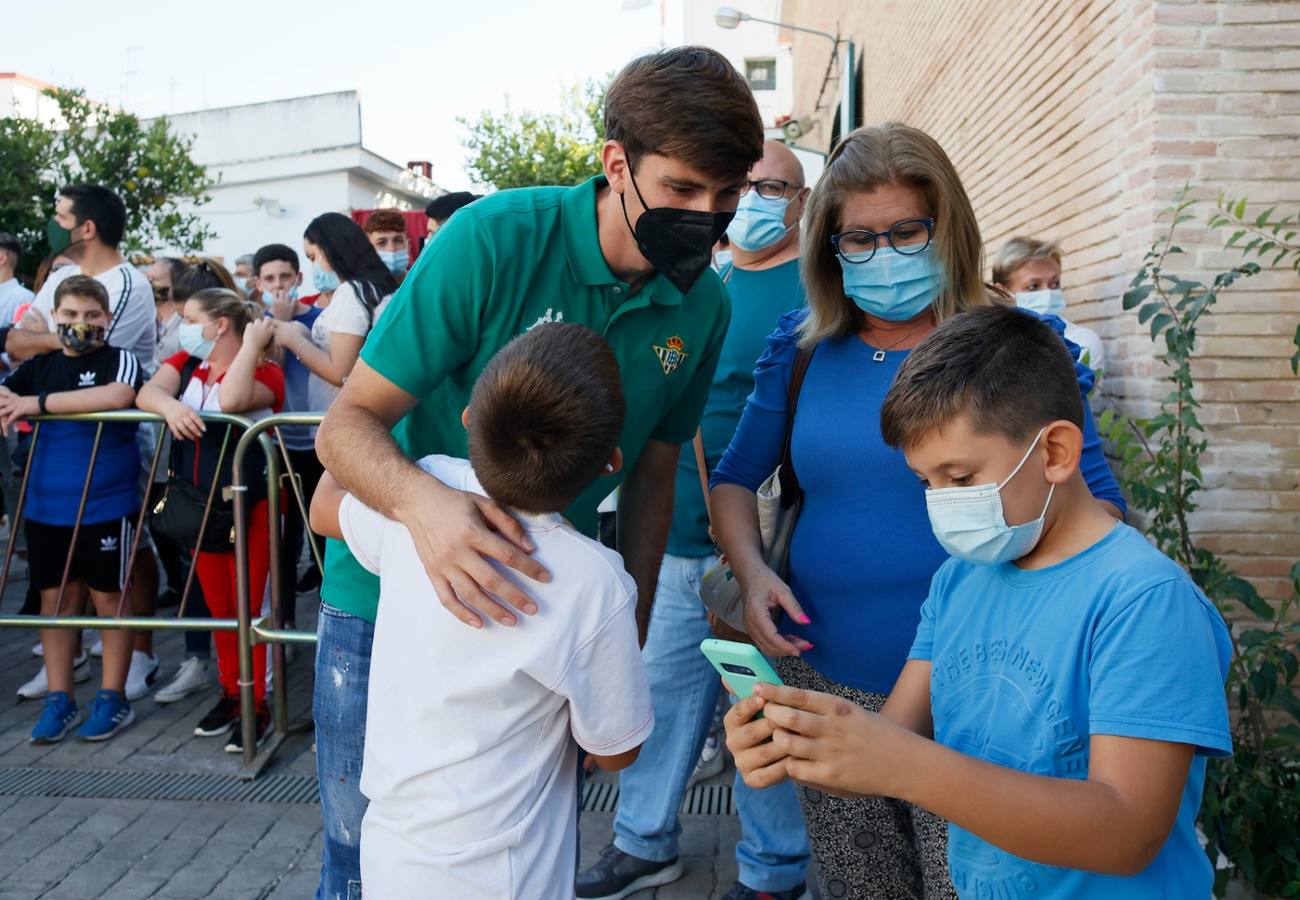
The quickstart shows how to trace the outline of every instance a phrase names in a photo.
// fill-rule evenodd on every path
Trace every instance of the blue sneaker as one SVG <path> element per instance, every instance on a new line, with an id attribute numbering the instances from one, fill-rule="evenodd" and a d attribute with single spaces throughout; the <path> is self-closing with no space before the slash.
<path id="1" fill-rule="evenodd" d="M 47 694 L 41 716 L 32 731 L 30 739 L 33 744 L 50 744 L 60 742 L 77 718 L 77 707 L 75 702 L 67 692 L 55 691 Z"/>
<path id="2" fill-rule="evenodd" d="M 130 705 L 119 691 L 99 690 L 96 694 L 93 707 L 88 718 L 77 731 L 77 737 L 84 741 L 106 741 L 133 722 L 135 717 Z"/>

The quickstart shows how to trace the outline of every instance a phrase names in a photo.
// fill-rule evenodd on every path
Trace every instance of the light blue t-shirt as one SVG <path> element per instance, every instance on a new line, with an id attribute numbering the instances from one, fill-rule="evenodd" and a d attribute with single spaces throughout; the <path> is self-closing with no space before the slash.
<path id="1" fill-rule="evenodd" d="M 1102 734 L 1191 744 L 1197 747 L 1171 834 L 1153 863 L 1133 877 L 1116 877 L 1032 863 L 1008 853 L 955 825 L 950 825 L 948 855 L 953 882 L 962 897 L 1105 898 L 1210 897 L 1214 874 L 1194 832 L 1204 784 L 1206 757 L 1232 753 L 1224 685 L 1231 654 L 1230 636 L 1221 616 L 1185 573 L 1131 527 L 1118 523 L 1108 535 L 1086 551 L 1048 569 L 1022 570 L 1011 564 L 981 566 L 951 559 L 936 572 L 909 658 L 931 661 L 931 702 L 937 743 L 1002 766 L 1040 775 L 1087 779 L 1090 735 Z"/>

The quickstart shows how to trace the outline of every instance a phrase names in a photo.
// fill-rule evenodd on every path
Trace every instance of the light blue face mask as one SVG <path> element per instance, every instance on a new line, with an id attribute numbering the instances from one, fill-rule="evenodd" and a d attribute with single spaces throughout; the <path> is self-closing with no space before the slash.
<path id="1" fill-rule="evenodd" d="M 331 292 L 337 290 L 340 285 L 340 281 L 335 273 L 331 271 L 326 271 L 319 267 L 314 267 L 313 272 L 313 285 L 318 292 L 325 293 Z"/>
<path id="2" fill-rule="evenodd" d="M 721 250 L 714 254 L 713 261 L 713 267 L 715 271 L 720 273 L 729 266 L 733 264 L 732 250 Z"/>
<path id="3" fill-rule="evenodd" d="M 264 304 L 269 307 L 274 301 L 274 296 L 269 292 L 264 289 L 261 293 L 261 298 Z M 288 299 L 296 301 L 299 297 L 297 286 L 292 286 L 288 292 Z"/>
<path id="4" fill-rule="evenodd" d="M 1066 310 L 1066 303 L 1062 291 L 1058 289 L 1043 289 L 1038 291 L 1019 292 L 1015 294 L 1017 305 L 1041 315 L 1052 315 L 1059 316 Z"/>
<path id="5" fill-rule="evenodd" d="M 1054 492 L 1054 485 L 1050 486 L 1046 502 L 1039 517 L 1023 524 L 1012 526 L 1007 524 L 1001 502 L 1000 491 L 1021 469 L 1037 447 L 1045 427 L 1035 437 L 1030 447 L 1010 475 L 1000 483 L 925 491 L 926 506 L 933 532 L 941 545 L 953 557 L 975 564 L 999 564 L 1016 560 L 1031 552 L 1040 539 L 1045 522 L 1045 516 Z"/>
<path id="6" fill-rule="evenodd" d="M 790 232 L 784 222 L 790 200 L 783 198 L 765 198 L 760 196 L 756 190 L 751 190 L 741 198 L 735 215 L 727 229 L 728 238 L 736 246 L 743 250 L 752 252 L 771 247 L 785 237 Z"/>
<path id="7" fill-rule="evenodd" d="M 203 333 L 206 326 L 201 323 L 182 322 L 178 329 L 178 340 L 181 348 L 189 354 L 202 360 L 207 360 L 215 345 L 215 340 L 205 338 Z"/>
<path id="8" fill-rule="evenodd" d="M 394 276 L 398 276 L 404 273 L 407 269 L 409 265 L 409 256 L 407 250 L 384 251 L 377 251 L 380 258 L 388 269 Z"/>
<path id="9" fill-rule="evenodd" d="M 933 256 L 932 245 L 915 254 L 901 254 L 889 246 L 882 246 L 865 262 L 849 262 L 838 256 L 842 268 L 845 295 L 865 313 L 887 321 L 907 321 L 916 317 L 926 310 L 943 287 L 945 279 L 942 264 Z"/>

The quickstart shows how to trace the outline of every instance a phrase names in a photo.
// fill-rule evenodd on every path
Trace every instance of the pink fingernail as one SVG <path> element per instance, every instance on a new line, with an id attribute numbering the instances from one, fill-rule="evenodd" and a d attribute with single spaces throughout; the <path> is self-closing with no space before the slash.
<path id="1" fill-rule="evenodd" d="M 811 623 L 810 619 L 805 613 L 800 619 L 801 624 L 807 625 Z"/>

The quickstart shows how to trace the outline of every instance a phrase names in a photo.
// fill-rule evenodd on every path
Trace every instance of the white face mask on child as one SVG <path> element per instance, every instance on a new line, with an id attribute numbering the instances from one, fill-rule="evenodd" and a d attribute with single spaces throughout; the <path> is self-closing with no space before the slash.
<path id="1" fill-rule="evenodd" d="M 1025 454 L 1012 472 L 1001 483 L 930 490 L 925 493 L 927 509 L 934 534 L 946 551 L 954 557 L 975 564 L 998 564 L 1016 560 L 1031 552 L 1040 539 L 1054 489 L 1051 484 L 1041 515 L 1032 521 L 1013 526 L 1007 524 L 1001 502 L 1000 491 L 1021 469 L 1032 454 L 1044 432 L 1045 426 L 1035 437 Z"/>

